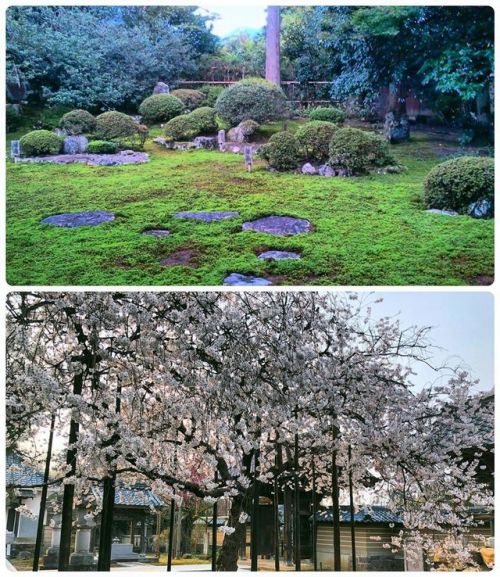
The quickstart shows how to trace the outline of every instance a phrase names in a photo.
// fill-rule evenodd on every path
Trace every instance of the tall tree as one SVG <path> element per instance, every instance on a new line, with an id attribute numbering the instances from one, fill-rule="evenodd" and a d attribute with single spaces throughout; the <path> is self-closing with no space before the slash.
<path id="1" fill-rule="evenodd" d="M 267 6 L 266 33 L 266 72 L 265 79 L 278 85 L 280 85 L 280 6 Z"/>

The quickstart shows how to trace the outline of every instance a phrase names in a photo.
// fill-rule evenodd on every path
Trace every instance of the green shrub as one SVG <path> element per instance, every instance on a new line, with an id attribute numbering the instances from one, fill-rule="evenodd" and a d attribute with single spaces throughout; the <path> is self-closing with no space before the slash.
<path id="1" fill-rule="evenodd" d="M 370 166 L 383 166 L 396 163 L 390 155 L 387 142 L 380 136 L 355 128 L 339 128 L 335 133 L 330 143 L 329 150 L 329 163 L 332 167 L 342 169 L 354 174 L 366 172 Z"/>
<path id="2" fill-rule="evenodd" d="M 24 155 L 29 156 L 54 155 L 59 153 L 62 145 L 62 139 L 52 132 L 45 130 L 36 130 L 30 132 L 20 138 L 21 149 Z"/>
<path id="3" fill-rule="evenodd" d="M 199 134 L 199 126 L 196 118 L 193 118 L 191 114 L 178 116 L 170 120 L 164 127 L 164 132 L 166 137 L 172 140 L 178 140 L 182 141 L 186 140 L 190 140 Z"/>
<path id="4" fill-rule="evenodd" d="M 87 149 L 87 153 L 100 154 L 115 154 L 118 150 L 118 144 L 114 142 L 101 140 L 96 140 L 89 142 Z"/>
<path id="5" fill-rule="evenodd" d="M 139 106 L 139 112 L 144 118 L 145 122 L 165 122 L 181 114 L 184 109 L 184 104 L 180 99 L 170 94 L 155 94 L 145 99 Z"/>
<path id="6" fill-rule="evenodd" d="M 332 107 L 317 107 L 309 110 L 309 116 L 310 120 L 325 121 L 331 122 L 337 124 L 342 124 L 344 121 L 346 116 L 344 112 L 338 108 Z"/>
<path id="7" fill-rule="evenodd" d="M 262 79 L 246 79 L 226 88 L 218 97 L 215 107 L 221 118 L 232 126 L 238 125 L 241 121 L 251 119 L 260 123 L 282 118 L 287 114 L 288 108 L 285 95 L 279 86 Z"/>
<path id="8" fill-rule="evenodd" d="M 20 125 L 22 120 L 21 116 L 12 105 L 7 105 L 6 110 L 6 126 L 7 132 L 12 132 L 16 130 Z"/>
<path id="9" fill-rule="evenodd" d="M 268 142 L 260 150 L 260 154 L 268 163 L 270 167 L 280 171 L 292 170 L 296 168 L 300 160 L 299 143 L 296 137 L 289 132 L 279 132 L 272 135 Z"/>
<path id="10" fill-rule="evenodd" d="M 214 107 L 218 97 L 224 91 L 224 87 L 217 85 L 203 85 L 199 90 L 205 95 L 205 99 L 202 103 L 206 106 Z"/>
<path id="11" fill-rule="evenodd" d="M 198 107 L 205 101 L 206 97 L 204 93 L 198 90 L 186 89 L 177 89 L 170 92 L 170 95 L 175 97 L 179 99 L 183 104 L 186 109 L 190 111 Z"/>
<path id="12" fill-rule="evenodd" d="M 86 110 L 77 109 L 69 112 L 63 115 L 59 123 L 59 127 L 65 130 L 68 134 L 77 135 L 87 133 L 92 133 L 96 127 L 96 120 L 94 116 Z"/>
<path id="13" fill-rule="evenodd" d="M 477 157 L 460 157 L 442 163 L 434 167 L 427 176 L 424 182 L 424 199 L 427 206 L 431 208 L 454 210 L 458 212 L 464 212 L 471 203 L 484 199 L 493 200 L 494 194 L 494 162 L 493 158 Z"/>
<path id="14" fill-rule="evenodd" d="M 334 134 L 338 129 L 336 125 L 330 122 L 320 121 L 310 121 L 300 127 L 294 134 L 299 142 L 301 157 L 307 160 L 320 162 L 328 160 L 329 155 L 329 146 Z"/>
<path id="15" fill-rule="evenodd" d="M 217 125 L 216 114 L 217 114 L 215 109 L 207 106 L 198 108 L 193 111 L 188 115 L 193 122 L 197 125 L 198 129 L 198 134 L 212 134 L 217 131 L 218 126 Z"/>
<path id="16" fill-rule="evenodd" d="M 110 111 L 100 114 L 96 119 L 96 135 L 103 140 L 112 140 L 120 138 L 124 138 L 135 134 L 136 130 L 136 125 L 131 117 L 123 113 L 115 111 Z"/>

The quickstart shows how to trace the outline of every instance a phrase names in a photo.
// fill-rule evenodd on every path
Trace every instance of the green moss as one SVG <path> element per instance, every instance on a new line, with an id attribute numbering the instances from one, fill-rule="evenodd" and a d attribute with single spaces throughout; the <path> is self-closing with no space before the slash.
<path id="1" fill-rule="evenodd" d="M 290 173 L 269 173 L 262 162 L 257 160 L 253 171 L 247 174 L 242 156 L 201 150 L 190 152 L 167 151 L 150 142 L 145 145 L 152 161 L 141 165 L 101 167 L 67 165 L 7 163 L 7 274 L 9 284 L 23 285 L 220 285 L 227 274 L 235 272 L 275 276 L 282 285 L 461 285 L 473 282 L 474 277 L 493 274 L 493 221 L 476 220 L 465 216 L 449 218 L 424 212 L 423 181 L 430 169 L 442 160 L 437 155 L 441 148 L 422 133 L 414 133 L 412 140 L 391 149 L 397 161 L 409 167 L 407 173 L 343 178 L 326 178 Z M 314 225 L 313 233 L 281 238 L 240 229 L 242 222 L 271 214 L 289 215 L 309 219 Z M 63 229 L 40 224 L 41 219 L 51 214 L 82 210 L 108 210 L 116 213 L 116 220 L 97 227 Z M 211 223 L 174 219 L 172 213 L 186 210 L 236 210 L 240 218 Z M 197 252 L 200 268 L 162 267 L 159 261 L 175 251 L 187 247 Z M 300 251 L 301 261 L 261 262 L 255 254 L 262 248 Z M 166 227 L 172 234 L 162 239 L 140 235 L 145 228 Z M 263 131 L 274 132 L 280 124 L 263 127 Z M 162 134 L 160 127 L 152 127 L 151 136 Z"/>

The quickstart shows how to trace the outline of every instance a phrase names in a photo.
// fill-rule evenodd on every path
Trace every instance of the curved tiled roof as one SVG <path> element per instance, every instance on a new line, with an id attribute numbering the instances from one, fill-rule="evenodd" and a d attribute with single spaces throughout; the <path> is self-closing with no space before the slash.
<path id="1" fill-rule="evenodd" d="M 44 484 L 44 475 L 33 468 L 23 463 L 19 455 L 10 452 L 6 457 L 6 486 L 21 485 L 25 487 L 31 487 Z"/>
<path id="2" fill-rule="evenodd" d="M 165 502 L 161 499 L 148 487 L 142 484 L 137 484 L 129 487 L 127 486 L 117 486 L 115 493 L 115 505 L 142 507 L 145 508 L 160 508 L 165 506 Z M 98 500 L 102 499 L 102 488 L 98 486 L 94 486 L 92 489 L 94 495 Z"/>
<path id="3" fill-rule="evenodd" d="M 355 512 L 354 517 L 354 521 L 357 523 L 376 523 L 387 524 L 391 523 L 398 524 L 402 524 L 402 520 L 401 516 L 386 507 L 380 506 L 373 506 L 371 507 L 365 507 Z M 329 509 L 324 511 L 318 512 L 316 518 L 318 522 L 329 523 L 333 523 L 333 514 L 331 509 Z M 351 519 L 349 507 L 343 506 L 340 509 L 340 517 L 341 523 L 349 523 Z"/>

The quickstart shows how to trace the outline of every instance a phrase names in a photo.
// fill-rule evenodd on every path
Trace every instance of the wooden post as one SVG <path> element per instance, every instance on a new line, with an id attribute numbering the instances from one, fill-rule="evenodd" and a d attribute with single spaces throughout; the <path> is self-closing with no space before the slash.
<path id="1" fill-rule="evenodd" d="M 267 6 L 266 31 L 266 70 L 265 79 L 280 86 L 280 6 Z"/>
<path id="2" fill-rule="evenodd" d="M 332 503 L 333 525 L 333 536 L 334 558 L 334 571 L 341 571 L 340 528 L 340 516 L 339 495 L 338 468 L 336 462 L 336 452 L 334 449 L 332 452 Z"/>
<path id="3" fill-rule="evenodd" d="M 43 537 L 43 526 L 46 506 L 48 487 L 53 440 L 55 421 L 55 414 L 53 414 L 51 418 L 50 429 L 47 449 L 45 465 L 43 486 L 42 488 L 41 497 L 38 520 L 35 546 L 32 571 L 36 572 L 39 568 L 39 562 Z"/>
<path id="4" fill-rule="evenodd" d="M 259 456 L 257 450 L 254 455 L 254 483 L 252 501 L 251 526 L 251 571 L 258 571 L 258 556 L 257 533 L 257 522 L 259 498 L 259 485 L 258 478 Z"/>
<path id="5" fill-rule="evenodd" d="M 298 433 L 296 433 L 294 439 L 294 545 L 295 567 L 296 572 L 301 570 L 301 556 L 300 533 L 300 505 L 299 482 L 299 465 L 298 444 L 299 440 Z"/>
<path id="6" fill-rule="evenodd" d="M 315 461 L 313 456 L 312 467 L 312 533 L 313 545 L 312 549 L 313 565 L 313 570 L 316 571 L 318 570 L 317 563 L 317 522 L 316 515 L 317 517 L 316 494 L 316 476 Z"/>
<path id="7" fill-rule="evenodd" d="M 168 545 L 167 568 L 168 573 L 171 571 L 172 563 L 173 541 L 174 526 L 175 506 L 175 501 L 172 494 L 170 508 L 169 531 Z"/>
<path id="8" fill-rule="evenodd" d="M 218 509 L 218 505 L 217 501 L 213 504 L 212 517 L 212 538 L 211 561 L 211 569 L 214 573 L 217 569 L 217 537 Z M 215 473 L 215 483 L 218 480 L 217 471 Z"/>
<path id="9" fill-rule="evenodd" d="M 350 515 L 351 537 L 351 543 L 352 565 L 352 571 L 356 571 L 356 555 L 355 532 L 354 509 L 353 487 L 352 472 L 351 466 L 352 460 L 352 450 L 350 444 L 348 448 L 349 472 L 349 497 Z"/>
<path id="10" fill-rule="evenodd" d="M 275 460 L 275 464 L 274 491 L 274 545 L 275 553 L 274 551 L 275 561 L 275 571 L 280 571 L 280 533 L 279 510 L 279 485 L 278 476 L 279 472 L 278 465 L 278 455 L 276 451 Z"/>

